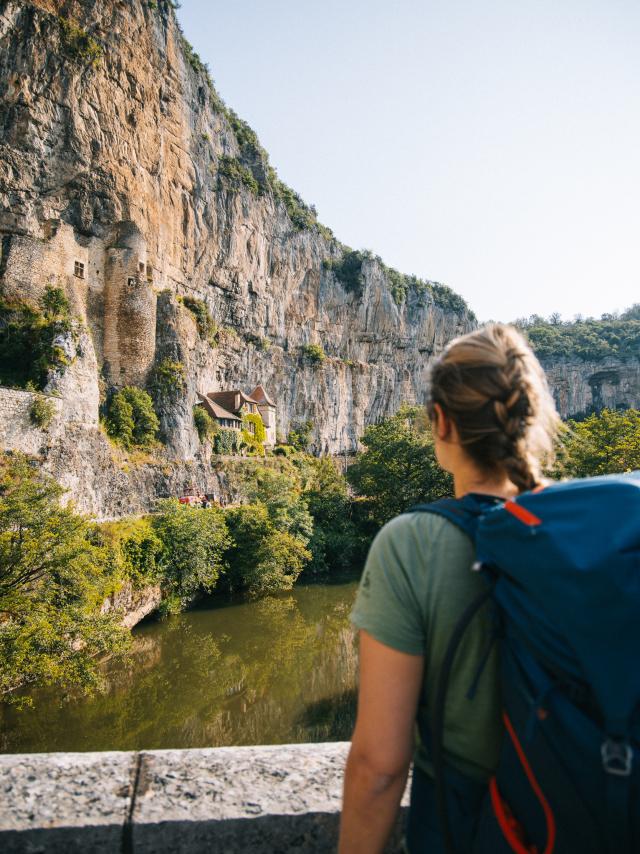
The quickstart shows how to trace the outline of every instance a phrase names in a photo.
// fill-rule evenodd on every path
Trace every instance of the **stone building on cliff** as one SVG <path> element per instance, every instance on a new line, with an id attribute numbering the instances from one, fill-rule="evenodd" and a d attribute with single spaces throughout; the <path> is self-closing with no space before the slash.
<path id="1" fill-rule="evenodd" d="M 242 430 L 242 415 L 247 414 L 259 414 L 262 419 L 266 433 L 265 445 L 271 447 L 276 444 L 276 405 L 260 384 L 248 395 L 238 389 L 226 391 L 210 392 L 205 395 L 198 394 L 200 403 L 221 428 Z M 249 425 L 248 429 L 252 430 L 253 425 Z"/>
<path id="2" fill-rule="evenodd" d="M 73 226 L 58 219 L 49 219 L 42 224 L 40 236 L 5 232 L 1 230 L 0 276 L 4 298 L 39 301 L 48 285 L 61 286 L 71 301 L 73 311 L 91 330 L 98 363 L 103 364 L 105 378 L 114 385 L 143 384 L 154 359 L 156 338 L 156 296 L 153 286 L 153 270 L 147 255 L 146 242 L 140 230 L 133 222 L 123 221 L 116 223 L 101 237 L 82 235 Z"/>

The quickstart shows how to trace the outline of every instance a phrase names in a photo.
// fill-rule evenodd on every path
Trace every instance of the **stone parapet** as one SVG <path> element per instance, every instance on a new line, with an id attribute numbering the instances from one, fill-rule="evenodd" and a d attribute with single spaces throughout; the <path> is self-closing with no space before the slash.
<path id="1" fill-rule="evenodd" d="M 343 774 L 349 743 L 312 744 L 133 752 L 0 755 L 0 849 L 6 854 L 50 854 L 73 854 L 90 851 L 94 854 L 143 852 L 147 854 L 206 852 L 210 854 L 239 854 L 243 852 L 330 852 L 336 850 Z M 400 825 L 388 850 L 400 851 Z"/>

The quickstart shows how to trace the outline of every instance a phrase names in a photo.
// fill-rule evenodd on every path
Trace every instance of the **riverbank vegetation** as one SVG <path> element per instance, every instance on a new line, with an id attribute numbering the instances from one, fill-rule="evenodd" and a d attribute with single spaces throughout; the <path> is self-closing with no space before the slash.
<path id="1" fill-rule="evenodd" d="M 413 505 L 451 494 L 451 480 L 437 465 L 428 421 L 420 407 L 403 406 L 395 415 L 367 428 L 362 437 L 362 449 L 344 473 L 333 458 L 316 458 L 302 450 L 304 443 L 280 446 L 288 453 L 228 461 L 224 468 L 242 500 L 232 507 L 193 508 L 171 498 L 159 502 L 153 515 L 98 524 L 76 513 L 71 505 L 65 505 L 63 490 L 21 454 L 0 455 L 0 696 L 15 703 L 28 702 L 29 691 L 40 684 L 92 691 L 100 686 L 100 658 L 126 654 L 129 634 L 120 627 L 117 607 L 106 611 L 101 605 L 127 586 L 136 592 L 155 584 L 162 588 L 164 614 L 179 612 L 204 592 L 244 592 L 256 598 L 291 588 L 299 578 L 320 578 L 361 568 L 371 539 L 385 522 Z M 640 411 L 605 412 L 568 424 L 553 477 L 580 477 L 640 469 Z"/>

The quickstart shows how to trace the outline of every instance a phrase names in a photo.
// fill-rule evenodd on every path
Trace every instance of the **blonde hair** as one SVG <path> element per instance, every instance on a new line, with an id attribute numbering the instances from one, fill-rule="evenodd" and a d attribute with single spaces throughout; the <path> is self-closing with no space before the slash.
<path id="1" fill-rule="evenodd" d="M 501 324 L 490 324 L 478 330 L 452 341 L 432 367 L 430 397 L 427 407 L 431 419 L 435 414 L 434 405 L 438 403 L 455 424 L 462 444 L 473 461 L 485 471 L 503 470 L 520 491 L 531 489 L 540 483 L 543 468 L 553 462 L 555 441 L 561 424 L 542 367 L 521 334 L 513 327 Z"/>

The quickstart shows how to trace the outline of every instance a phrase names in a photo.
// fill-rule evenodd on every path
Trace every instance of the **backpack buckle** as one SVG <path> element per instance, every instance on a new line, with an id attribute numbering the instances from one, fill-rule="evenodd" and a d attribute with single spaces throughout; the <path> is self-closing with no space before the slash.
<path id="1" fill-rule="evenodd" d="M 603 765 L 606 772 L 617 776 L 630 776 L 632 767 L 633 757 L 633 752 L 631 747 L 628 742 L 609 738 L 601 745 L 601 753 Z"/>

